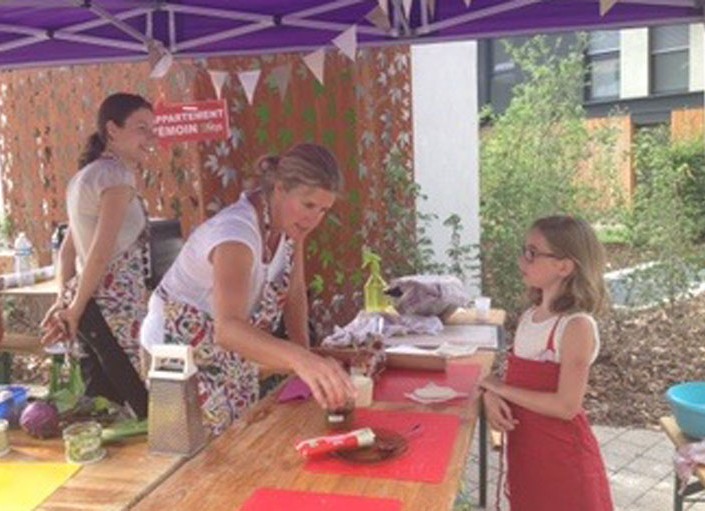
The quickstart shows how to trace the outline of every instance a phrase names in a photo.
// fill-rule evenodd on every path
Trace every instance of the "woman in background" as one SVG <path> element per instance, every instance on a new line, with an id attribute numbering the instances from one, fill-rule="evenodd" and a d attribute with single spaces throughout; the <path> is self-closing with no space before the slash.
<path id="1" fill-rule="evenodd" d="M 46 331 L 41 342 L 48 344 L 63 340 L 71 341 L 77 337 L 82 352 L 81 369 L 88 396 L 102 396 L 121 404 L 128 404 L 137 417 L 144 418 L 147 414 L 147 391 L 139 376 L 140 364 L 139 328 L 147 309 L 147 293 L 145 285 L 148 246 L 147 215 L 136 189 L 136 173 L 154 145 L 152 105 L 139 95 L 118 92 L 106 98 L 99 108 L 96 132 L 89 139 L 79 161 L 80 171 L 70 180 L 67 191 L 68 231 L 60 249 L 58 276 L 61 288 L 57 302 L 47 314 L 42 324 Z"/>

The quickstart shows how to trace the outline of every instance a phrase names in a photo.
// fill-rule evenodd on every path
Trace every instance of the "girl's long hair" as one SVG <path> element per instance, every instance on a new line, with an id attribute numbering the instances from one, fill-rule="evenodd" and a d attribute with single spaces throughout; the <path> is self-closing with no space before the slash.
<path id="1" fill-rule="evenodd" d="M 609 299 L 604 279 L 605 259 L 604 249 L 590 224 L 584 220 L 566 215 L 557 215 L 542 218 L 534 222 L 531 229 L 540 232 L 547 241 L 552 253 L 561 258 L 570 258 L 574 263 L 575 269 L 564 281 L 561 291 L 549 306 L 550 310 L 561 313 L 579 311 L 598 314 L 604 311 Z M 536 305 L 541 304 L 542 294 L 540 289 L 533 288 L 529 290 L 529 298 Z"/>

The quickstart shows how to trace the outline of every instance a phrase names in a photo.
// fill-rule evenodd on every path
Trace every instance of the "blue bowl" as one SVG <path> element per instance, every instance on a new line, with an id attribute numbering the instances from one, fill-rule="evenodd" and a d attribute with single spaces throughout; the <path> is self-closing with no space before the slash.
<path id="1" fill-rule="evenodd" d="M 705 438 L 705 381 L 699 381 L 697 382 L 688 382 L 675 385 L 671 387 L 667 390 L 666 396 L 681 431 L 692 438 L 699 439 Z"/>

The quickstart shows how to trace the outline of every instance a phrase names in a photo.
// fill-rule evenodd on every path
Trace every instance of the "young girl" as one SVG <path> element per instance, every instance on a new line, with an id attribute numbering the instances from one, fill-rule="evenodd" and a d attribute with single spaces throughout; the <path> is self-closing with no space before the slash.
<path id="1" fill-rule="evenodd" d="M 492 427 L 507 434 L 507 480 L 511 511 L 612 511 L 613 507 L 605 469 L 598 446 L 582 406 L 591 365 L 599 352 L 600 341 L 596 323 L 591 315 L 599 311 L 607 299 L 603 280 L 604 252 L 591 227 L 584 221 L 567 216 L 553 216 L 536 220 L 529 232 L 518 262 L 533 305 L 522 315 L 517 329 L 513 352 L 509 354 L 507 370 L 504 381 L 492 376 L 481 381 L 487 417 Z"/>

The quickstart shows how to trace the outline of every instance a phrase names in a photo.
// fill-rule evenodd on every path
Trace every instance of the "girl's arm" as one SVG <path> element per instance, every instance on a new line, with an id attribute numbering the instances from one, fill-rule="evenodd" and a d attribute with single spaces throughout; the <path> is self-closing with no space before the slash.
<path id="1" fill-rule="evenodd" d="M 596 341 L 591 321 L 584 317 L 577 317 L 570 320 L 566 326 L 563 336 L 561 347 L 561 357 L 558 387 L 556 392 L 546 392 L 534 391 L 507 385 L 494 377 L 487 378 L 480 383 L 482 387 L 495 393 L 504 399 L 537 413 L 556 418 L 570 420 L 576 416 L 582 408 L 583 399 L 586 392 L 589 374 L 590 364 Z"/>
<path id="2" fill-rule="evenodd" d="M 210 258 L 213 265 L 214 281 L 213 297 L 214 301 L 215 333 L 215 341 L 225 349 L 235 352 L 246 359 L 278 369 L 293 370 L 309 385 L 316 400 L 325 408 L 339 408 L 354 395 L 354 389 L 349 378 L 337 362 L 317 356 L 296 343 L 284 342 L 250 324 L 248 317 L 247 303 L 250 292 L 250 276 L 254 263 L 252 251 L 242 243 L 234 242 L 227 242 L 217 246 L 213 251 Z"/>
<path id="3" fill-rule="evenodd" d="M 303 241 L 298 241 L 295 246 L 293 268 L 288 295 L 284 309 L 284 320 L 288 336 L 290 340 L 306 348 L 309 348 L 308 309 L 308 302 L 306 290 L 304 271 L 304 246 Z"/>

